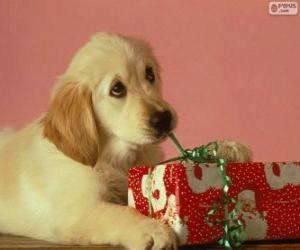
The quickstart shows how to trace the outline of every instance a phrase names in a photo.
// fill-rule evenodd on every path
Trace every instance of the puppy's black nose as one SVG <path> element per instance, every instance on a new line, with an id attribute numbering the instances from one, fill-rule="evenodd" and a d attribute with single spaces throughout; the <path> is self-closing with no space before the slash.
<path id="1" fill-rule="evenodd" d="M 156 112 L 151 116 L 150 121 L 150 125 L 156 130 L 160 133 L 166 133 L 170 132 L 171 128 L 172 115 L 170 111 L 166 110 L 168 111 L 158 112 Z"/>

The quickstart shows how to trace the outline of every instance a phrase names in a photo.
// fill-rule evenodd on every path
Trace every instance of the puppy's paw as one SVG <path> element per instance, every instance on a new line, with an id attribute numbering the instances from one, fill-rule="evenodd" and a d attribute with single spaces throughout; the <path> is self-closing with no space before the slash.
<path id="1" fill-rule="evenodd" d="M 252 161 L 252 152 L 250 148 L 249 147 L 234 141 L 224 140 L 220 141 L 217 141 L 218 145 L 218 146 L 217 156 L 224 159 L 229 162 L 248 162 Z"/>
<path id="2" fill-rule="evenodd" d="M 136 225 L 135 235 L 131 235 L 128 239 L 132 242 L 127 241 L 127 245 L 130 250 L 176 250 L 177 246 L 176 237 L 172 229 L 162 223 L 158 221 L 155 221 L 151 219 L 147 219 L 147 221 L 143 221 L 140 225 Z"/>

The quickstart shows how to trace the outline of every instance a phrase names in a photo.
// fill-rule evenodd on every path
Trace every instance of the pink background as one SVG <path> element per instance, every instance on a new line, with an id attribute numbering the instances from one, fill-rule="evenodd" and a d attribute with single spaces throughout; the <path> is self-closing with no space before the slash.
<path id="1" fill-rule="evenodd" d="M 94 33 L 100 31 L 114 31 L 143 38 L 151 42 L 164 69 L 163 76 L 165 97 L 174 105 L 180 118 L 177 134 L 186 147 L 196 146 L 217 138 L 231 138 L 251 145 L 255 154 L 255 160 L 300 160 L 300 70 L 299 66 L 300 52 L 300 16 L 269 16 L 268 11 L 268 1 L 260 0 L 241 1 L 237 0 L 212 0 L 208 1 L 188 0 L 151 1 L 147 0 L 69 0 L 28 0 L 24 1 L 8 0 L 0 0 L 0 126 L 14 125 L 19 128 L 47 109 L 50 89 L 56 77 L 63 73 L 73 53 Z M 170 143 L 166 142 L 164 146 L 168 156 L 177 154 Z"/>

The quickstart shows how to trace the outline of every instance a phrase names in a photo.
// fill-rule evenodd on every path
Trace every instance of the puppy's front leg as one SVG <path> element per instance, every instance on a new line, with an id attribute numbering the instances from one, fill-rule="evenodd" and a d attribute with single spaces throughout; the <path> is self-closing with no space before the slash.
<path id="1" fill-rule="evenodd" d="M 247 146 L 234 141 L 224 140 L 219 140 L 221 141 L 217 141 L 218 147 L 217 156 L 223 158 L 229 162 L 248 162 L 252 161 L 252 153 L 251 149 Z"/>
<path id="2" fill-rule="evenodd" d="M 66 241 L 75 242 L 81 244 L 102 244 L 121 245 L 131 250 L 156 249 L 176 249 L 176 239 L 171 229 L 170 229 L 165 225 L 158 221 L 155 221 L 137 212 L 134 208 L 107 203 L 100 203 L 91 211 L 90 211 L 73 226 L 70 233 L 70 238 Z"/>

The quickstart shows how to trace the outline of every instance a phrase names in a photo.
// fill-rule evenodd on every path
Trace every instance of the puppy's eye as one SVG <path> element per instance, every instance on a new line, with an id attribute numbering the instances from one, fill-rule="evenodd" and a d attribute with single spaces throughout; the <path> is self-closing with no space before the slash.
<path id="1" fill-rule="evenodd" d="M 153 83 L 155 80 L 155 75 L 152 67 L 146 67 L 145 72 L 145 76 L 147 80 L 151 83 Z"/>
<path id="2" fill-rule="evenodd" d="M 127 91 L 125 86 L 124 85 L 121 81 L 117 81 L 113 86 L 110 91 L 110 95 L 114 97 L 120 98 L 126 96 Z"/>

